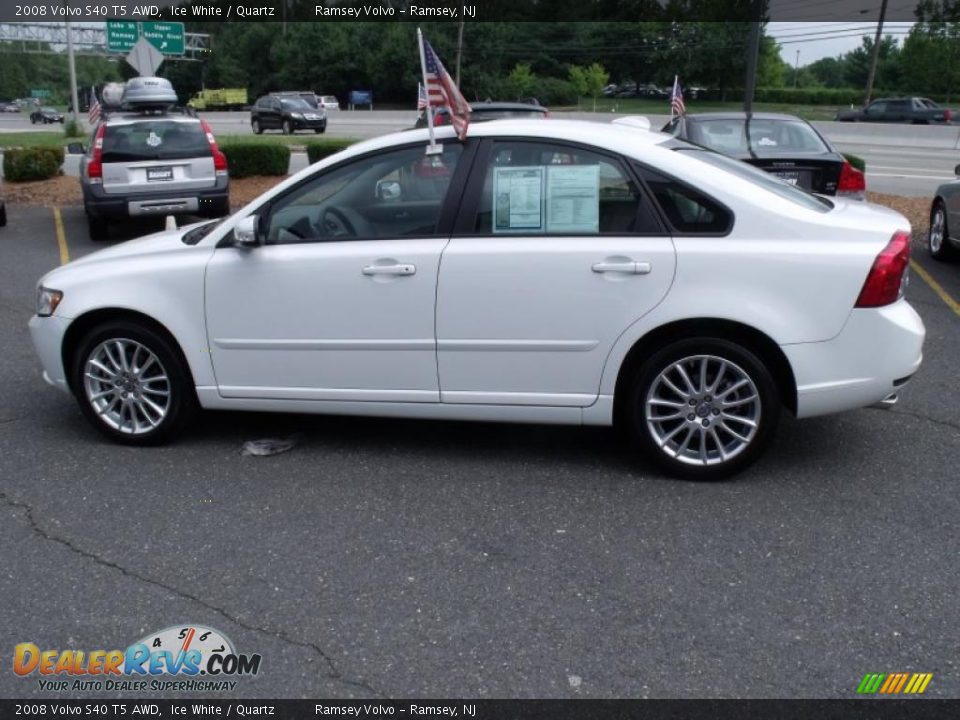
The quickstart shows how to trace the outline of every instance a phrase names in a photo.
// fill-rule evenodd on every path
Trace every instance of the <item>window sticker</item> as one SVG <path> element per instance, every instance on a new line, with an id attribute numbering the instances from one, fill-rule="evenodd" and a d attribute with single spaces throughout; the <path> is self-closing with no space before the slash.
<path id="1" fill-rule="evenodd" d="M 493 229 L 495 233 L 543 233 L 545 229 L 543 217 L 544 213 L 544 180 L 546 167 L 540 166 L 526 166 L 524 167 L 495 167 L 493 187 L 494 215 Z"/>
<path id="2" fill-rule="evenodd" d="M 546 174 L 546 231 L 553 233 L 591 233 L 595 234 L 599 232 L 599 188 L 600 180 L 599 165 L 589 165 L 573 166 L 553 165 L 548 167 Z"/>
<path id="3" fill-rule="evenodd" d="M 162 139 L 152 130 L 149 135 L 145 140 L 145 143 L 151 147 L 156 147 L 162 144 Z"/>

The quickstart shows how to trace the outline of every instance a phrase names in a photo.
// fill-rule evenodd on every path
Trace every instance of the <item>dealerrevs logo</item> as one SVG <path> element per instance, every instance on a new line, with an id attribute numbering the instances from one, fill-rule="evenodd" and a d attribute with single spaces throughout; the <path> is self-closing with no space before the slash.
<path id="1" fill-rule="evenodd" d="M 233 678 L 257 675 L 261 660 L 260 654 L 240 654 L 225 635 L 215 629 L 198 625 L 170 626 L 149 635 L 123 650 L 43 650 L 33 642 L 20 643 L 14 648 L 13 669 L 17 675 L 23 677 L 38 675 L 39 689 L 49 691 L 118 690 L 147 691 L 233 690 L 239 682 Z"/>

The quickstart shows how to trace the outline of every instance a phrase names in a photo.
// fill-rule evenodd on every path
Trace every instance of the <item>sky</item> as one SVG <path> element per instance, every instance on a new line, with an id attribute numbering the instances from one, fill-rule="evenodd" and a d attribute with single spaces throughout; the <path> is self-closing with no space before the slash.
<path id="1" fill-rule="evenodd" d="M 797 61 L 797 51 L 800 50 L 799 65 L 802 67 L 825 57 L 835 57 L 860 46 L 864 35 L 874 36 L 876 29 L 876 22 L 771 22 L 767 25 L 766 33 L 780 42 L 782 59 L 792 67 Z M 884 35 L 891 34 L 902 42 L 914 23 L 910 22 L 887 22 L 884 26 Z"/>

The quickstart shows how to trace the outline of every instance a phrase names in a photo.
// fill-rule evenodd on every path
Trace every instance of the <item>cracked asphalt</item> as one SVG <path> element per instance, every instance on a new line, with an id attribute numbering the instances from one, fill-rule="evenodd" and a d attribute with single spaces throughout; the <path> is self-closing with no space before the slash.
<path id="1" fill-rule="evenodd" d="M 960 319 L 915 273 L 907 295 L 928 324 L 924 367 L 892 412 L 869 409 L 799 422 L 786 418 L 766 458 L 735 480 L 712 484 L 671 481 L 634 458 L 604 429 L 211 413 L 177 444 L 139 450 L 108 444 L 86 424 L 72 400 L 44 384 L 27 332 L 36 279 L 60 261 L 50 209 L 9 207 L 10 225 L 0 231 L 0 558 L 0 653 L 9 659 L 0 673 L 0 697 L 57 699 L 9 670 L 15 643 L 32 642 L 45 649 L 121 649 L 152 631 L 186 622 L 209 625 L 227 634 L 240 652 L 262 654 L 261 674 L 240 681 L 235 697 L 471 697 L 851 697 L 866 672 L 932 672 L 927 696 L 959 697 L 958 647 L 960 419 L 956 379 L 960 345 Z M 274 457 L 241 457 L 244 440 L 301 433 L 294 450 Z M 62 214 L 72 258 L 92 251 L 80 208 L 67 208 Z M 941 266 L 917 250 L 915 258 L 954 298 L 960 298 L 960 265 Z"/>

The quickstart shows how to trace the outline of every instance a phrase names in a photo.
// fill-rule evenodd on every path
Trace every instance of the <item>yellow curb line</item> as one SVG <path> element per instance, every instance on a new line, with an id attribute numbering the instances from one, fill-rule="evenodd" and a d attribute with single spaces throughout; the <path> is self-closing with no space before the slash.
<path id="1" fill-rule="evenodd" d="M 910 264 L 911 269 L 924 280 L 927 284 L 954 313 L 960 316 L 960 302 L 958 302 L 951 296 L 947 292 L 926 270 L 915 261 L 911 259 Z"/>
<path id="2" fill-rule="evenodd" d="M 61 215 L 60 211 L 58 207 L 51 207 L 54 219 L 56 235 L 59 248 L 60 260 L 61 265 L 68 263 L 70 261 L 68 248 Z"/>

